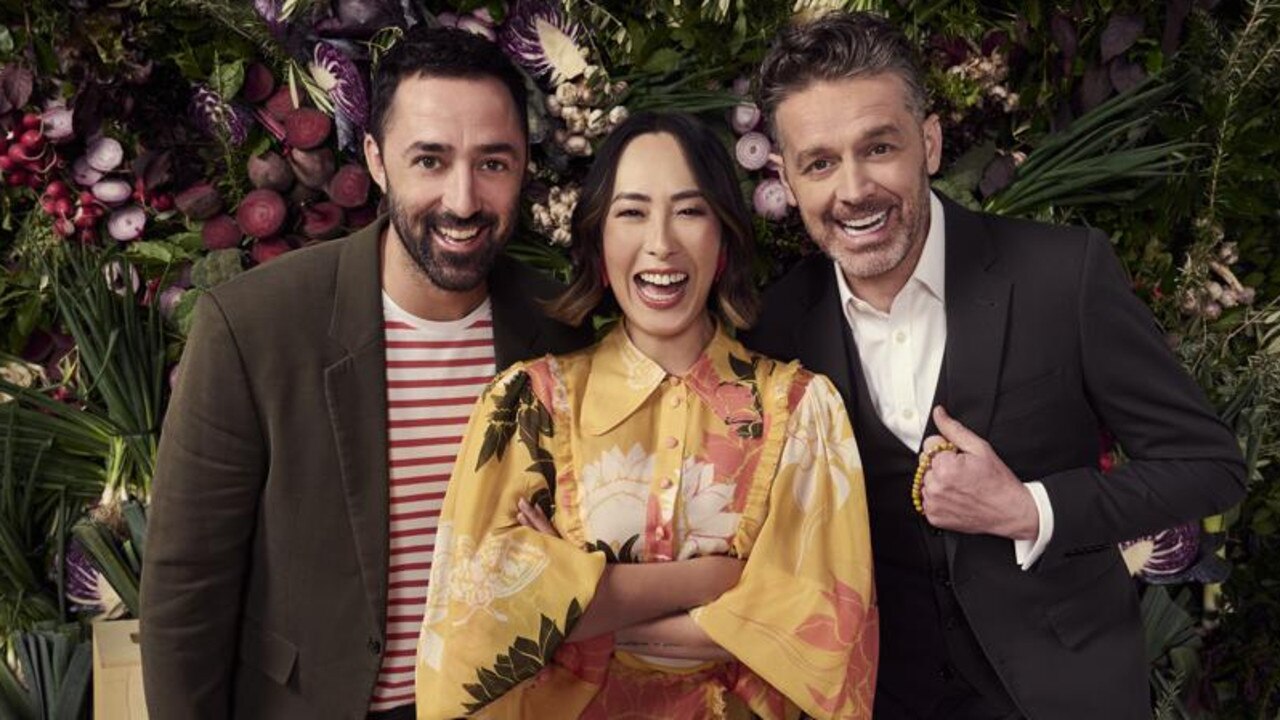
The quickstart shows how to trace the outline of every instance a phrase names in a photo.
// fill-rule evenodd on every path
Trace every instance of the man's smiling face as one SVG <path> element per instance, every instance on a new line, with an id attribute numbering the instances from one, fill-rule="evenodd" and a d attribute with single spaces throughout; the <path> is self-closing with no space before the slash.
<path id="1" fill-rule="evenodd" d="M 851 282 L 858 280 L 877 281 L 898 275 L 909 278 L 929 230 L 929 176 L 939 168 L 942 136 L 936 115 L 921 120 L 910 108 L 906 85 L 898 75 L 888 72 L 832 81 L 818 80 L 787 96 L 777 107 L 775 122 L 789 201 L 798 207 L 810 238 L 838 263 Z"/>
<path id="2" fill-rule="evenodd" d="M 508 89 L 497 79 L 438 78 L 406 77 L 398 86 L 387 117 L 383 141 L 372 155 L 371 172 L 386 194 L 393 230 L 420 270 L 439 289 L 458 292 L 474 289 L 484 282 L 495 259 L 517 225 L 520 193 L 527 160 L 526 137 L 519 113 Z"/>

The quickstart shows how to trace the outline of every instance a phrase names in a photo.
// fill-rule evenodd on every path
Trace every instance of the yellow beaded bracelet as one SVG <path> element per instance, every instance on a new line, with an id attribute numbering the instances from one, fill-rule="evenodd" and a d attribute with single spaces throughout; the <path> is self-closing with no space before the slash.
<path id="1" fill-rule="evenodd" d="M 943 442 L 926 451 L 921 456 L 913 480 L 911 490 L 911 497 L 914 508 L 920 514 L 924 514 L 922 492 L 923 480 L 935 455 L 941 452 L 957 450 L 956 446 L 950 442 Z"/>

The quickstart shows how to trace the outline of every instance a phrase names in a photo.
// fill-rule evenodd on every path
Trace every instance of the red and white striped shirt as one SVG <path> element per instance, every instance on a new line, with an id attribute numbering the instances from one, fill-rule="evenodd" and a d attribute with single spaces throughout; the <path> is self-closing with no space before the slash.
<path id="1" fill-rule="evenodd" d="M 439 515 L 448 481 L 471 411 L 480 393 L 496 372 L 490 304 L 487 300 L 466 317 L 456 321 L 436 322 L 420 319 L 404 311 L 383 292 L 388 414 L 390 505 L 390 542 L 387 619 L 383 658 L 369 710 L 385 711 L 414 701 L 415 652 L 424 610 Z"/>

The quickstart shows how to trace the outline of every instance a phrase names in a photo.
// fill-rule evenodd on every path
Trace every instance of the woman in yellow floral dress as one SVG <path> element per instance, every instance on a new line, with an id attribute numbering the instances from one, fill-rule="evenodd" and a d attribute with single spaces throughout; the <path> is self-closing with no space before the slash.
<path id="1" fill-rule="evenodd" d="M 564 356 L 549 356 L 514 366 L 492 381 L 472 415 L 443 507 L 417 659 L 418 718 L 729 718 L 870 718 L 879 639 L 861 462 L 842 401 L 827 378 L 750 353 L 728 335 L 724 326 L 744 327 L 754 315 L 751 224 L 727 154 L 712 131 L 686 115 L 638 114 L 624 123 L 602 145 L 574 215 L 576 279 L 553 311 L 576 322 L 610 293 L 623 318 L 594 348 Z"/>

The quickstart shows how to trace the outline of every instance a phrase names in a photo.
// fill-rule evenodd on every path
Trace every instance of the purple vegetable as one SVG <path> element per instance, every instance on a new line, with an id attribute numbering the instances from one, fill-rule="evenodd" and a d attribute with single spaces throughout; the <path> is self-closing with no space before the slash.
<path id="1" fill-rule="evenodd" d="M 255 188 L 266 188 L 286 193 L 293 184 L 295 179 L 293 171 L 287 160 L 277 153 L 269 152 L 250 158 L 247 164 L 248 174 L 251 182 Z"/>
<path id="2" fill-rule="evenodd" d="M 122 145 L 114 138 L 103 136 L 91 142 L 88 146 L 84 157 L 89 167 L 100 172 L 105 173 L 115 170 L 123 161 L 124 153 Z"/>
<path id="3" fill-rule="evenodd" d="M 54 143 L 58 143 L 70 140 L 74 136 L 72 111 L 62 105 L 46 110 L 42 115 L 42 125 L 45 138 Z"/>
<path id="4" fill-rule="evenodd" d="M 465 16 L 459 19 L 457 28 L 482 36 L 491 41 L 496 41 L 497 35 L 492 26 L 483 22 L 478 19 L 471 16 Z"/>
<path id="5" fill-rule="evenodd" d="M 178 285 L 170 285 L 159 294 L 158 305 L 161 315 L 167 319 L 172 320 L 176 308 L 186 290 Z"/>
<path id="6" fill-rule="evenodd" d="M 115 211 L 109 217 L 107 223 L 108 232 L 113 239 L 124 242 L 135 240 L 141 236 L 147 222 L 146 213 L 142 206 L 132 205 Z"/>
<path id="7" fill-rule="evenodd" d="M 85 157 L 80 157 L 73 162 L 72 167 L 72 179 L 79 185 L 83 187 L 89 187 L 100 181 L 103 177 L 104 173 L 92 168 Z"/>
<path id="8" fill-rule="evenodd" d="M 96 199 L 107 205 L 114 206 L 128 201 L 132 195 L 132 188 L 127 181 L 112 178 L 99 181 L 91 187 L 91 191 Z"/>
<path id="9" fill-rule="evenodd" d="M 105 279 L 110 289 L 119 295 L 136 294 L 141 286 L 141 279 L 136 270 L 132 266 L 128 266 L 128 275 L 127 280 L 124 274 L 124 266 L 117 260 L 104 266 L 102 271 Z"/>
<path id="10" fill-rule="evenodd" d="M 749 132 L 755 129 L 761 120 L 762 115 L 760 109 L 753 103 L 743 103 L 736 106 L 731 113 L 731 124 L 735 132 L 741 135 Z"/>
<path id="11" fill-rule="evenodd" d="M 278 34 L 283 33 L 286 28 L 286 21 L 284 20 L 281 5 L 281 0 L 254 0 L 253 4 L 256 11 L 263 19 L 271 31 Z"/>
<path id="12" fill-rule="evenodd" d="M 559 4 L 540 0 L 519 0 L 501 29 L 500 42 L 504 51 L 535 76 L 549 75 L 553 81 L 571 80 L 580 76 L 586 69 L 586 62 L 578 45 L 584 33 L 582 27 L 568 17 Z"/>
<path id="13" fill-rule="evenodd" d="M 189 114 L 195 124 L 210 137 L 224 137 L 237 146 L 246 140 L 253 121 L 253 116 L 247 109 L 227 101 L 206 85 L 196 84 L 188 108 Z"/>
<path id="14" fill-rule="evenodd" d="M 740 137 L 735 148 L 735 155 L 737 160 L 742 167 L 750 171 L 758 170 L 764 167 L 768 162 L 771 149 L 771 144 L 766 136 L 758 132 L 748 132 Z"/>
<path id="15" fill-rule="evenodd" d="M 749 94 L 751 82 L 750 78 L 745 76 L 740 76 L 733 81 L 731 88 L 732 93 L 739 96 L 744 97 Z"/>
<path id="16" fill-rule="evenodd" d="M 201 182 L 187 188 L 175 196 L 174 201 L 178 210 L 192 220 L 205 220 L 219 213 L 222 208 L 222 200 L 218 192 L 210 183 Z"/>
<path id="17" fill-rule="evenodd" d="M 1200 531 L 1198 523 L 1193 522 L 1163 530 L 1154 534 L 1121 544 L 1123 549 L 1145 541 L 1152 543 L 1151 553 L 1141 565 L 1139 573 L 1146 581 L 1158 583 L 1162 579 L 1180 574 L 1196 561 L 1199 553 Z"/>
<path id="18" fill-rule="evenodd" d="M 368 120 L 368 95 L 362 73 L 350 57 L 335 45 L 321 40 L 315 45 L 311 73 L 321 88 L 325 90 L 333 101 L 335 107 L 362 133 Z"/>
<path id="19" fill-rule="evenodd" d="M 65 595 L 78 612 L 99 613 L 104 610 L 103 599 L 99 590 L 100 586 L 99 573 L 87 554 L 77 541 L 68 544 L 65 559 Z"/>
<path id="20" fill-rule="evenodd" d="M 457 27 L 459 20 L 459 16 L 455 13 L 446 11 L 436 14 L 435 18 L 437 23 L 442 27 Z"/>
<path id="21" fill-rule="evenodd" d="M 786 216 L 789 210 L 785 188 L 780 180 L 772 177 L 761 182 L 754 190 L 752 199 L 755 212 L 759 215 L 770 220 L 779 220 Z"/>

